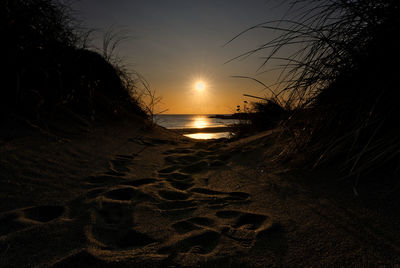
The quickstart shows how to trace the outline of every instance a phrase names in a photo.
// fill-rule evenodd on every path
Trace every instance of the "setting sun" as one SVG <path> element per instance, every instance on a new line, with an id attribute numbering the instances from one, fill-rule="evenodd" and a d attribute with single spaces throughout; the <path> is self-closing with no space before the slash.
<path id="1" fill-rule="evenodd" d="M 197 83 L 196 81 L 195 88 L 196 90 L 200 92 L 204 90 L 205 89 L 205 85 L 204 82 L 200 81 L 198 81 Z"/>

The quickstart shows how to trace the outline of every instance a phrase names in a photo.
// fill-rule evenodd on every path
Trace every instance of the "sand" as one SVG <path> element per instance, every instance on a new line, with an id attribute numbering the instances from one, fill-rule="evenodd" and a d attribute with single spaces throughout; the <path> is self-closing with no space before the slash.
<path id="1" fill-rule="evenodd" d="M 398 223 L 352 197 L 351 190 L 341 192 L 321 191 L 325 187 L 309 181 L 318 181 L 318 176 L 335 176 L 335 172 L 314 175 L 291 168 L 275 158 L 282 146 L 278 130 L 264 132 L 241 140 L 196 141 L 158 127 L 152 127 L 139 120 L 94 127 L 90 131 L 60 136 L 40 133 L 1 142 L 0 249 L 0 267 L 173 267 L 177 266 L 228 267 L 312 267 L 335 266 L 359 267 L 400 264 Z"/>

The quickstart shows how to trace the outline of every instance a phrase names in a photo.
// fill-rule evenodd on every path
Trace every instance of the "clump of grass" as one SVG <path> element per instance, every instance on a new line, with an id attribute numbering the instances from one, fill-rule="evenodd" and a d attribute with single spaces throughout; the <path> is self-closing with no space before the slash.
<path id="1" fill-rule="evenodd" d="M 255 98 L 260 99 L 255 102 L 251 102 L 249 105 L 246 100 L 242 110 L 238 104 L 237 113 L 233 115 L 238 121 L 238 123 L 231 125 L 231 131 L 238 137 L 246 136 L 257 132 L 271 129 L 275 128 L 281 121 L 287 117 L 287 111 L 279 104 L 275 100 L 258 97 Z M 256 97 L 250 95 L 244 94 L 248 97 Z"/>
<path id="2" fill-rule="evenodd" d="M 107 46 L 104 55 L 88 49 L 88 36 L 91 32 L 81 32 L 78 24 L 71 14 L 70 8 L 56 0 L 5 0 L 0 2 L 0 15 L 1 33 L 3 37 L 2 46 L 5 59 L 2 64 L 6 66 L 0 100 L 0 114 L 3 119 L 13 114 L 32 120 L 36 120 L 45 114 L 50 114 L 62 107 L 93 120 L 100 114 L 120 114 L 123 110 L 133 112 L 142 116 L 147 116 L 138 94 L 136 84 L 137 78 L 131 76 L 127 69 L 113 60 L 112 50 L 119 44 L 106 37 Z"/>
<path id="3" fill-rule="evenodd" d="M 400 106 L 398 102 L 400 95 L 398 73 L 399 69 L 395 64 L 400 58 L 397 45 L 394 41 L 400 29 L 400 2 L 395 0 L 299 0 L 290 3 L 291 14 L 282 20 L 265 22 L 248 29 L 261 28 L 271 31 L 272 39 L 261 46 L 242 55 L 246 56 L 257 53 L 264 53 L 264 63 L 260 68 L 261 72 L 268 64 L 275 63 L 281 71 L 276 83 L 272 85 L 274 98 L 278 98 L 293 113 L 285 125 L 293 138 L 290 151 L 306 150 L 313 153 L 316 166 L 326 161 L 338 160 L 346 173 L 354 178 L 355 186 L 361 176 L 388 165 L 392 166 L 394 175 L 398 177 L 398 167 L 400 163 L 400 132 L 398 126 L 400 122 Z"/>

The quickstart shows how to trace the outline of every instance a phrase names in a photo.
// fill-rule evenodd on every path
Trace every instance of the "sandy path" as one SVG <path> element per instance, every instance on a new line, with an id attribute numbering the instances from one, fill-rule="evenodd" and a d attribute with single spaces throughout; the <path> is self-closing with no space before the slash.
<path id="1" fill-rule="evenodd" d="M 0 215 L 0 266 L 52 266 L 59 267 L 146 266 L 150 267 L 181 266 L 289 266 L 363 266 L 380 263 L 396 263 L 399 250 L 397 241 L 389 241 L 383 232 L 357 221 L 360 215 L 342 207 L 328 198 L 316 196 L 312 191 L 290 180 L 289 173 L 276 166 L 270 158 L 278 148 L 271 145 L 271 133 L 263 133 L 244 140 L 228 143 L 224 141 L 206 142 L 194 142 L 161 132 L 151 132 L 139 130 L 123 134 L 113 133 L 107 146 L 101 147 L 99 141 L 91 140 L 97 151 L 90 153 L 81 146 L 73 146 L 76 153 L 60 171 L 70 170 L 71 175 L 57 184 L 43 178 L 30 186 L 37 190 L 42 182 L 49 184 L 44 198 L 19 196 L 19 202 L 3 209 Z M 97 156 L 100 151 L 104 151 L 102 157 L 85 164 L 85 168 L 80 169 L 72 159 Z M 53 158 L 62 167 L 62 159 Z"/>

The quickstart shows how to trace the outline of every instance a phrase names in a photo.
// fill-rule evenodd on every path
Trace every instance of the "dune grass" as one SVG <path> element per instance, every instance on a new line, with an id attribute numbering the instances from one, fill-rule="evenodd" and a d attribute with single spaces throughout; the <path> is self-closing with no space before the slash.
<path id="1" fill-rule="evenodd" d="M 238 106 L 235 114 L 233 115 L 237 122 L 229 126 L 230 132 L 237 138 L 251 135 L 258 132 L 272 129 L 276 127 L 283 120 L 288 117 L 288 111 L 273 99 L 267 99 L 259 98 L 259 100 L 255 102 L 251 102 L 245 101 L 243 107 Z M 244 95 L 254 97 L 246 94 Z"/>
<path id="2" fill-rule="evenodd" d="M 1 107 L 0 114 L 3 119 L 16 115 L 35 121 L 44 114 L 52 114 L 61 107 L 68 109 L 81 116 L 94 120 L 101 114 L 117 115 L 124 111 L 133 112 L 143 117 L 147 116 L 137 88 L 143 80 L 139 75 L 132 76 L 127 69 L 115 61 L 111 52 L 120 43 L 112 40 L 112 36 L 105 36 L 106 47 L 103 53 L 99 53 L 94 50 L 89 50 L 88 38 L 90 31 L 80 31 L 81 27 L 72 15 L 70 8 L 58 1 L 50 0 L 5 0 L 0 3 L 0 15 L 2 39 L 2 49 L 5 60 L 5 73 L 1 92 L 0 103 Z"/>
<path id="3" fill-rule="evenodd" d="M 273 65 L 280 69 L 280 74 L 275 84 L 268 86 L 268 93 L 272 87 L 271 99 L 283 104 L 284 108 L 291 111 L 291 117 L 284 122 L 284 127 L 293 138 L 287 151 L 292 152 L 307 151 L 315 157 L 314 167 L 326 162 L 338 161 L 346 174 L 354 178 L 355 187 L 362 175 L 390 166 L 395 177 L 399 176 L 397 167 L 400 166 L 399 99 L 400 95 L 397 63 L 400 57 L 395 39 L 400 29 L 400 2 L 392 0 L 299 0 L 290 2 L 290 11 L 284 19 L 277 21 L 270 21 L 259 24 L 241 33 L 229 42 L 253 29 L 260 28 L 267 30 L 272 37 L 261 46 L 239 56 L 262 55 L 265 61 L 258 71 L 264 72 L 267 66 Z"/>

